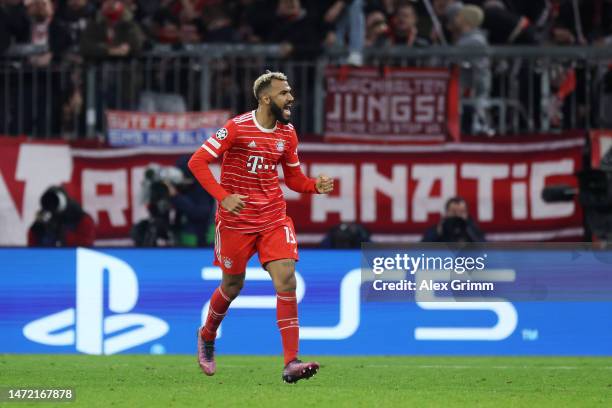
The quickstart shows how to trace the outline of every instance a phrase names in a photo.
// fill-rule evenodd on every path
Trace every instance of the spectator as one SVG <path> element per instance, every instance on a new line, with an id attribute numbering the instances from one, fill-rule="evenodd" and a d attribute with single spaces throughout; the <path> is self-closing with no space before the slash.
<path id="1" fill-rule="evenodd" d="M 9 132 L 13 134 L 27 134 L 47 137 L 60 133 L 61 111 L 60 101 L 54 99 L 64 97 L 65 87 L 57 71 L 49 68 L 63 62 L 71 43 L 68 32 L 54 15 L 54 9 L 50 0 L 27 0 L 25 4 L 25 19 L 19 22 L 20 8 L 15 5 L 6 9 L 8 19 L 15 19 L 12 28 L 12 39 L 22 46 L 35 46 L 35 48 L 16 70 L 7 70 L 3 79 L 7 86 L 4 91 L 10 96 L 4 96 L 8 103 L 4 120 L 8 126 Z"/>
<path id="2" fill-rule="evenodd" d="M 316 57 L 320 51 L 320 36 L 316 29 L 316 21 L 313 21 L 306 9 L 302 8 L 300 0 L 279 0 L 275 18 L 268 27 L 268 34 L 266 38 L 267 42 L 279 43 L 281 48 L 281 55 L 285 58 L 291 58 L 297 60 L 305 60 Z"/>
<path id="3" fill-rule="evenodd" d="M 133 20 L 138 23 L 147 40 L 151 40 L 154 38 L 153 31 L 154 18 L 158 12 L 162 7 L 163 0 L 129 0 L 133 15 Z"/>
<path id="4" fill-rule="evenodd" d="M 136 19 L 136 16 L 140 14 L 139 11 L 139 7 L 143 4 L 138 0 L 120 0 L 124 5 L 125 8 L 129 11 L 131 15 L 133 20 L 138 22 L 140 25 L 140 21 Z"/>
<path id="5" fill-rule="evenodd" d="M 239 0 L 232 9 L 233 20 L 242 41 L 248 43 L 260 43 L 266 38 L 270 25 L 274 23 L 276 11 L 273 3 L 266 0 Z"/>
<path id="6" fill-rule="evenodd" d="M 441 26 L 438 29 L 433 23 L 431 28 L 430 37 L 431 42 L 435 44 L 449 44 L 452 35 L 449 29 L 449 19 L 448 10 L 450 6 L 456 2 L 456 0 L 432 0 L 432 5 L 433 11 Z"/>
<path id="7" fill-rule="evenodd" d="M 368 47 L 383 47 L 391 44 L 390 29 L 385 16 L 381 11 L 376 10 L 369 13 L 366 18 L 366 36 L 365 45 Z"/>
<path id="8" fill-rule="evenodd" d="M 488 124 L 487 110 L 491 88 L 490 60 L 486 57 L 470 58 L 462 64 L 460 76 L 461 93 L 465 97 L 471 98 L 471 105 L 466 106 L 462 115 L 463 129 L 464 133 L 480 134 L 484 133 L 491 135 L 491 130 Z M 447 17 L 448 27 L 452 35 L 453 43 L 459 47 L 485 47 L 489 44 L 484 33 L 478 29 L 482 23 L 484 15 L 479 6 L 467 5 L 458 2 L 451 5 L 447 10 Z"/>
<path id="9" fill-rule="evenodd" d="M 95 6 L 87 0 L 66 0 L 58 9 L 57 17 L 66 27 L 70 36 L 72 44 L 79 44 L 81 36 L 87 26 L 88 22 L 95 17 Z"/>
<path id="10" fill-rule="evenodd" d="M 396 11 L 396 7 L 398 2 L 397 0 L 371 0 L 366 2 L 365 11 L 366 9 L 366 16 L 374 11 L 381 11 L 388 21 L 390 19 L 395 15 Z"/>
<path id="11" fill-rule="evenodd" d="M 200 17 L 204 14 L 205 8 L 209 6 L 214 6 L 222 4 L 222 0 L 161 0 L 160 5 L 162 10 L 167 10 L 174 15 L 181 21 L 191 21 Z"/>
<path id="12" fill-rule="evenodd" d="M 193 97 L 187 100 L 186 96 L 193 95 L 193 89 L 198 89 L 200 76 L 197 72 L 198 68 L 197 64 L 192 57 L 179 55 L 160 58 L 158 67 L 154 72 L 147 71 L 145 75 L 150 75 L 144 82 L 148 84 L 147 89 L 140 92 L 138 110 L 148 112 L 185 112 L 189 110 L 198 110 Z M 175 48 L 188 49 L 192 46 L 203 42 L 205 28 L 202 19 L 181 22 L 173 15 L 165 12 L 162 20 L 162 14 L 158 13 L 156 17 L 157 21 L 155 25 L 159 43 L 170 44 Z M 171 88 L 166 84 L 172 84 Z"/>
<path id="13" fill-rule="evenodd" d="M 158 11 L 153 18 L 152 31 L 153 37 L 156 42 L 162 44 L 178 44 L 180 41 L 180 19 L 168 9 L 163 8 Z"/>
<path id="14" fill-rule="evenodd" d="M 84 134 L 85 130 L 83 113 L 84 109 L 83 96 L 81 92 L 82 83 L 79 70 L 71 73 L 70 82 L 62 96 L 61 105 L 62 109 L 61 114 L 61 130 L 63 136 L 68 136 L 73 139 L 77 138 L 79 134 Z"/>
<path id="15" fill-rule="evenodd" d="M 130 64 L 124 64 L 122 60 L 139 55 L 143 46 L 144 36 L 138 24 L 133 21 L 132 12 L 119 0 L 104 0 L 100 11 L 95 21 L 90 22 L 82 35 L 80 45 L 81 55 L 88 59 L 103 60 L 105 69 L 96 70 L 95 86 L 96 122 L 100 127 L 104 122 L 104 114 L 107 109 L 114 109 L 133 110 L 137 108 L 139 94 L 142 86 L 142 78 L 139 72 L 139 64 L 137 60 L 131 60 Z"/>
<path id="16" fill-rule="evenodd" d="M 587 45 L 603 35 L 607 35 L 611 34 L 612 24 L 612 3 L 606 0 L 578 1 L 575 8 L 572 0 L 559 0 L 557 6 L 553 14 L 551 34 L 553 42 L 560 45 Z"/>
<path id="17" fill-rule="evenodd" d="M 23 0 L 0 0 L 0 8 L 2 11 L 0 14 L 4 14 L 4 28 L 7 32 L 9 36 L 5 39 L 9 45 L 15 42 L 28 42 L 25 33 L 27 33 L 29 25 L 29 19 L 25 5 Z"/>
<path id="18" fill-rule="evenodd" d="M 59 61 L 71 45 L 71 40 L 68 31 L 58 19 L 54 17 L 54 10 L 53 5 L 50 0 L 26 0 L 25 2 L 27 13 L 27 21 L 16 34 L 17 43 L 41 46 L 47 49 L 44 53 L 35 55 L 30 58 L 30 62 L 33 66 L 40 67 L 45 67 L 49 66 L 52 60 Z"/>
<path id="19" fill-rule="evenodd" d="M 525 18 L 539 30 L 545 23 L 547 18 L 551 11 L 551 0 L 513 0 L 509 2 L 503 2 L 508 5 L 509 11 L 517 15 Z M 484 3 L 492 2 L 489 0 Z M 502 0 L 495 0 L 500 1 Z"/>
<path id="20" fill-rule="evenodd" d="M 365 41 L 365 19 L 363 10 L 364 4 L 364 0 L 333 0 L 324 2 L 325 6 L 323 16 L 323 22 L 327 27 L 326 44 L 338 43 L 344 45 L 348 38 L 348 44 L 349 54 L 346 62 L 351 65 L 359 66 L 363 65 L 363 55 L 362 53 Z"/>
<path id="21" fill-rule="evenodd" d="M 398 6 L 396 13 L 392 21 L 392 36 L 393 44 L 398 45 L 403 45 L 413 47 L 425 47 L 429 45 L 429 41 L 425 38 L 419 35 L 417 27 L 418 22 L 418 18 L 415 7 L 409 3 L 405 3 Z"/>
<path id="22" fill-rule="evenodd" d="M 453 197 L 446 202 L 445 207 L 445 213 L 437 224 L 429 228 L 425 233 L 421 242 L 485 242 L 485 237 L 476 224 L 469 216 L 467 204 L 463 198 L 459 197 Z"/>
<path id="23" fill-rule="evenodd" d="M 137 55 L 141 50 L 143 43 L 143 35 L 141 30 L 137 24 L 132 20 L 132 15 L 130 11 L 126 9 L 122 2 L 117 0 L 105 0 L 102 6 L 101 12 L 95 21 L 88 25 L 81 39 L 81 51 L 83 56 L 87 58 L 125 57 Z"/>
<path id="24" fill-rule="evenodd" d="M 570 0 L 562 0 L 553 3 L 557 6 L 553 8 L 551 19 L 550 41 L 556 45 L 580 46 L 593 43 L 597 45 L 606 44 L 603 35 L 612 33 L 612 3 L 606 0 L 586 1 L 579 1 L 575 3 Z M 581 128 L 587 125 L 588 119 L 592 120 L 597 118 L 588 118 L 593 112 L 589 106 L 594 100 L 588 100 L 588 95 L 586 91 L 587 69 L 579 64 L 557 63 L 550 70 L 552 97 L 548 104 L 548 115 L 552 127 L 570 128 Z M 600 104 L 604 99 L 605 88 L 601 88 L 603 92 L 600 96 Z M 600 115 L 601 119 L 606 115 Z M 587 74 L 592 75 L 593 71 Z"/>
<path id="25" fill-rule="evenodd" d="M 238 31 L 233 26 L 229 13 L 220 5 L 210 6 L 204 16 L 204 21 L 206 29 L 204 36 L 204 41 L 210 43 L 231 43 L 238 42 L 240 39 Z"/>
<path id="26" fill-rule="evenodd" d="M 495 45 L 509 45 L 513 44 L 534 45 L 537 43 L 535 31 L 528 18 L 515 13 L 507 9 L 501 1 L 496 0 L 494 1 L 487 1 L 483 7 L 484 17 L 482 25 L 483 30 L 487 32 L 489 43 Z"/>
<path id="27" fill-rule="evenodd" d="M 93 246 L 95 238 L 95 228 L 93 218 L 83 210 L 78 202 L 69 197 L 65 190 L 60 187 L 49 187 L 41 197 L 40 202 L 41 208 L 38 212 L 35 221 L 30 228 L 28 234 L 28 246 L 60 247 L 87 246 Z"/>
<path id="28" fill-rule="evenodd" d="M 146 20 L 152 17 L 159 9 L 163 7 L 165 3 L 169 2 L 166 0 L 132 0 L 133 3 L 136 4 L 138 13 L 139 20 L 137 21 Z"/>
<path id="29" fill-rule="evenodd" d="M 202 43 L 204 39 L 206 28 L 201 20 L 195 20 L 182 23 L 180 27 L 180 37 L 182 45 L 192 45 Z"/>

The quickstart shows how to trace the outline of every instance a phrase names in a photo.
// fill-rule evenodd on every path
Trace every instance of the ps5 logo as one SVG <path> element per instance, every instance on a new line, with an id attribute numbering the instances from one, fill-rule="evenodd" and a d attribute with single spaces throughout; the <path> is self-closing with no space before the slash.
<path id="1" fill-rule="evenodd" d="M 350 271 L 344 276 L 340 283 L 339 294 L 339 318 L 337 324 L 330 326 L 300 326 L 300 338 L 304 340 L 342 340 L 350 337 L 358 330 L 360 323 L 360 303 L 361 269 L 357 268 Z M 276 309 L 276 296 L 248 296 L 242 295 L 232 302 L 230 309 Z M 271 281 L 269 274 L 260 267 L 246 267 L 246 281 Z M 217 267 L 204 267 L 202 271 L 202 279 L 207 280 L 222 280 L 222 270 Z M 304 298 L 306 291 L 306 284 L 300 273 L 296 270 L 295 275 L 297 283 L 296 296 L 298 304 Z M 201 323 L 205 322 L 210 302 L 204 305 L 201 316 Z M 217 333 L 217 339 L 222 335 L 221 324 Z"/>
<path id="2" fill-rule="evenodd" d="M 93 250 L 78 248 L 76 252 L 77 256 L 76 287 L 76 306 L 30 322 L 24 327 L 23 334 L 29 340 L 51 346 L 66 346 L 75 344 L 78 351 L 88 354 L 114 354 L 162 337 L 168 332 L 168 326 L 166 322 L 154 316 L 134 313 L 128 313 L 136 306 L 139 291 L 136 274 L 128 264 L 119 259 Z M 104 317 L 104 279 L 106 270 L 108 278 L 108 307 L 114 314 Z"/>
<path id="3" fill-rule="evenodd" d="M 445 311 L 486 311 L 494 313 L 497 318 L 497 324 L 487 327 L 473 327 L 469 326 L 451 327 L 416 327 L 414 331 L 415 340 L 454 341 L 499 341 L 504 340 L 513 334 L 518 324 L 518 315 L 515 307 L 507 299 L 489 296 L 454 298 L 437 296 L 434 290 L 418 291 L 415 296 L 417 305 L 424 310 Z M 515 282 L 517 273 L 511 269 L 490 269 L 472 272 L 469 277 L 472 281 L 489 282 Z M 417 271 L 415 279 L 418 287 L 424 279 L 451 282 L 451 272 L 447 270 L 441 271 Z M 462 279 L 466 280 L 468 276 L 462 276 Z"/>

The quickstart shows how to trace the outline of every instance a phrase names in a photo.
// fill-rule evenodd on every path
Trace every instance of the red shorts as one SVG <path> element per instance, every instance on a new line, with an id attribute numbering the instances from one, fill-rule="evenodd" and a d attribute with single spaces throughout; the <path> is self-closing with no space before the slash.
<path id="1" fill-rule="evenodd" d="M 271 261 L 282 259 L 291 259 L 298 260 L 298 250 L 294 226 L 291 217 L 286 217 L 285 221 L 277 226 L 268 230 L 254 233 L 242 233 L 238 230 L 226 228 L 220 220 L 216 225 L 215 244 L 215 259 L 214 264 L 221 267 L 224 273 L 233 274 L 243 274 L 249 260 L 257 251 L 262 266 Z"/>

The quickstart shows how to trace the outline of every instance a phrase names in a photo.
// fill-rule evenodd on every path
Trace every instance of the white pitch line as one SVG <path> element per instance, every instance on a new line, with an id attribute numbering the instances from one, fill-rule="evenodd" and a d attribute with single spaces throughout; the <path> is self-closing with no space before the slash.
<path id="1" fill-rule="evenodd" d="M 503 370 L 516 369 L 532 369 L 555 370 L 572 370 L 587 369 L 608 370 L 612 370 L 612 366 L 595 367 L 591 366 L 525 366 L 518 366 L 498 365 L 494 366 L 482 365 L 401 365 L 379 364 L 369 364 L 367 365 L 363 365 L 364 368 L 408 368 L 415 369 L 413 368 L 422 369 L 485 369 L 487 368 Z M 225 364 L 220 364 L 225 368 L 248 368 L 252 366 L 247 365 Z"/>
<path id="2" fill-rule="evenodd" d="M 582 367 L 580 366 L 499 366 L 477 365 L 398 365 L 376 364 L 369 365 L 364 365 L 365 368 L 412 368 L 435 369 L 484 369 L 488 368 L 505 370 L 506 369 L 534 369 L 557 370 L 566 370 L 589 369 L 597 369 L 612 370 L 612 366 L 597 367 L 587 366 Z"/>
<path id="3" fill-rule="evenodd" d="M 220 363 L 220 367 L 221 366 L 224 368 L 246 368 L 251 367 L 253 366 L 245 365 L 240 365 L 226 364 Z"/>

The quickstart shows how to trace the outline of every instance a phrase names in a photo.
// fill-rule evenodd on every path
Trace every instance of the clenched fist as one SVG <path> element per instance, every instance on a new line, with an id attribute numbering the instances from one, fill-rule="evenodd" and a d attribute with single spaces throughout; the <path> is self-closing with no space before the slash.
<path id="1" fill-rule="evenodd" d="M 242 200 L 248 198 L 248 196 L 236 194 L 231 194 L 223 199 L 221 202 L 221 206 L 228 211 L 234 214 L 238 215 L 243 208 L 247 204 Z"/>
<path id="2" fill-rule="evenodd" d="M 334 188 L 334 180 L 325 175 L 319 175 L 316 182 L 316 188 L 319 193 L 323 194 L 327 194 L 332 192 Z"/>

